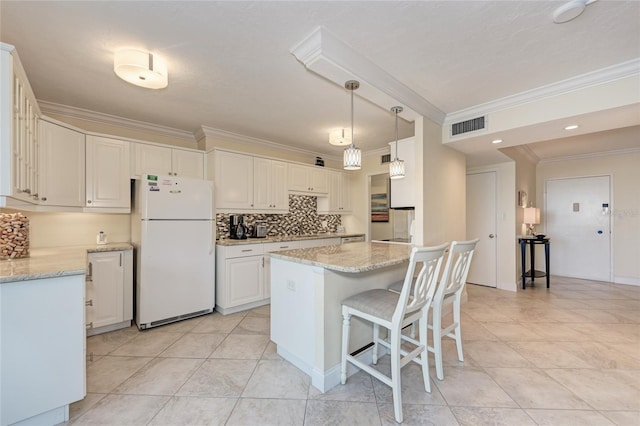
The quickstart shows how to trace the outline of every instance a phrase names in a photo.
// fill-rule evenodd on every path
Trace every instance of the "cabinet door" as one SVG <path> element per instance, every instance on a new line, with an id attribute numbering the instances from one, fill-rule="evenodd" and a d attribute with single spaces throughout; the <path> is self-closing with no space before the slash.
<path id="1" fill-rule="evenodd" d="M 228 296 L 228 305 L 231 307 L 253 302 L 263 299 L 263 255 L 255 256 L 227 259 L 226 262 L 226 276 L 225 278 L 226 292 Z"/>
<path id="2" fill-rule="evenodd" d="M 271 202 L 274 210 L 282 210 L 289 211 L 289 200 L 287 188 L 287 177 L 288 167 L 287 163 L 279 161 L 271 161 Z"/>
<path id="3" fill-rule="evenodd" d="M 93 328 L 105 326 L 118 323 L 124 321 L 124 284 L 123 251 L 114 251 L 112 252 L 88 253 L 89 275 L 86 280 L 87 294 L 91 299 L 92 324 Z"/>
<path id="4" fill-rule="evenodd" d="M 340 190 L 340 203 L 339 207 L 340 213 L 350 213 L 352 210 L 351 193 L 351 189 L 350 174 L 346 173 L 339 172 L 340 176 L 340 182 L 339 186 Z"/>
<path id="5" fill-rule="evenodd" d="M 130 188 L 129 163 L 129 142 L 114 139 L 92 136 L 87 136 L 86 147 L 86 202 L 88 207 L 130 208 Z"/>
<path id="6" fill-rule="evenodd" d="M 79 207 L 84 206 L 85 187 L 85 135 L 81 133 L 59 125 L 40 120 L 39 127 L 40 147 L 39 164 L 41 180 L 39 193 L 37 195 L 42 205 Z"/>
<path id="7" fill-rule="evenodd" d="M 253 165 L 254 169 L 253 174 L 253 179 L 254 191 L 253 202 L 254 208 L 262 210 L 268 210 L 273 209 L 273 206 L 271 193 L 272 183 L 272 176 L 271 172 L 272 168 L 271 160 L 260 158 L 253 158 Z"/>
<path id="8" fill-rule="evenodd" d="M 253 203 L 254 185 L 253 172 L 253 156 L 231 153 L 223 151 L 216 151 L 215 158 L 215 205 L 216 209 L 253 209 Z"/>
<path id="9" fill-rule="evenodd" d="M 172 149 L 172 168 L 174 176 L 188 177 L 202 179 L 204 178 L 204 153 L 195 152 L 176 149 Z"/>
<path id="10" fill-rule="evenodd" d="M 305 166 L 294 164 L 290 164 L 288 172 L 288 190 L 294 191 L 309 192 L 311 188 L 309 184 L 309 174 L 307 166 Z"/>
<path id="11" fill-rule="evenodd" d="M 134 154 L 133 169 L 133 175 L 140 177 L 143 173 L 161 175 L 169 175 L 173 172 L 172 165 L 172 149 L 158 146 L 138 143 L 135 143 L 133 150 Z"/>
<path id="12" fill-rule="evenodd" d="M 309 179 L 310 186 L 312 192 L 317 193 L 327 193 L 329 189 L 328 186 L 327 172 L 325 169 L 315 166 L 317 167 L 308 167 Z"/>
<path id="13" fill-rule="evenodd" d="M 329 187 L 328 196 L 329 208 L 329 212 L 334 213 L 339 213 L 341 208 L 342 180 L 342 172 L 336 172 L 332 171 L 328 173 Z"/>

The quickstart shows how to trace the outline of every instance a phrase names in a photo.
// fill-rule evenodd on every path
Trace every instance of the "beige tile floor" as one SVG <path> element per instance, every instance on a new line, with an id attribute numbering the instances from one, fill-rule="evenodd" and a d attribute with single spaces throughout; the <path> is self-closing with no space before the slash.
<path id="1" fill-rule="evenodd" d="M 469 425 L 640 425 L 640 287 L 553 277 L 550 291 L 541 283 L 515 293 L 468 285 L 468 300 L 463 306 L 464 364 L 457 361 L 454 342 L 445 344 L 445 380 L 439 382 L 432 371 L 432 394 L 423 392 L 419 367 L 413 363 L 403 369 L 402 388 L 405 424 Z M 217 313 L 142 332 L 134 327 L 88 338 L 87 347 L 95 359 L 87 365 L 87 398 L 71 406 L 69 424 L 156 425 L 371 425 L 394 424 L 391 389 L 361 371 L 324 395 L 311 386 L 309 377 L 278 356 L 269 337 L 269 306 L 225 317 Z M 380 361 L 381 369 L 388 365 L 387 356 Z"/>

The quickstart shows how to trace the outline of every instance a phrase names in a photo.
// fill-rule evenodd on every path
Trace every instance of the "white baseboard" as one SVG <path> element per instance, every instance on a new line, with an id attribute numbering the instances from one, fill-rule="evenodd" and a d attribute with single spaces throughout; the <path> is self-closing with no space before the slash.
<path id="1" fill-rule="evenodd" d="M 306 363 L 294 355 L 278 346 L 277 351 L 278 354 L 311 377 L 311 384 L 316 388 L 322 392 L 326 392 L 340 383 L 341 365 L 337 364 L 323 372 Z M 373 346 L 359 353 L 356 357 L 359 361 L 368 365 L 372 363 L 372 352 Z M 347 376 L 349 377 L 360 370 L 354 365 L 347 363 Z M 386 354 L 386 348 L 379 347 L 379 358 Z"/>
<path id="2" fill-rule="evenodd" d="M 640 278 L 634 277 L 625 277 L 615 276 L 614 279 L 614 283 L 627 285 L 640 286 Z"/>

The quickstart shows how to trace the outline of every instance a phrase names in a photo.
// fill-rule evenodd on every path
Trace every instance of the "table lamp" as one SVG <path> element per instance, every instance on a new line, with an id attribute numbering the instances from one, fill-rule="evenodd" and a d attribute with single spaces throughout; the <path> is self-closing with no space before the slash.
<path id="1" fill-rule="evenodd" d="M 535 225 L 540 223 L 540 209 L 533 207 L 524 208 L 523 222 L 528 225 L 528 235 L 533 236 L 535 235 Z"/>

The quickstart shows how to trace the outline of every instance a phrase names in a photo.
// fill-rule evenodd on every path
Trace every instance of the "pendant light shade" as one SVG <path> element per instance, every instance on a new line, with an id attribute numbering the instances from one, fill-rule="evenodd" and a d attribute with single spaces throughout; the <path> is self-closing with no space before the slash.
<path id="1" fill-rule="evenodd" d="M 359 82 L 354 80 L 350 80 L 345 83 L 345 88 L 351 91 L 351 143 L 344 151 L 344 159 L 343 166 L 345 170 L 359 170 L 361 167 L 361 150 L 354 145 L 354 122 L 353 91 L 359 88 Z"/>
<path id="2" fill-rule="evenodd" d="M 167 87 L 168 83 L 168 75 L 166 63 L 159 57 L 150 53 L 131 49 L 117 51 L 114 60 L 114 72 L 122 79 L 130 83 L 141 87 L 153 89 L 159 89 Z"/>
<path id="3" fill-rule="evenodd" d="M 389 171 L 390 179 L 400 179 L 405 177 L 405 166 L 404 161 L 398 158 L 398 113 L 402 112 L 403 108 L 400 106 L 391 107 L 391 111 L 395 113 L 395 131 L 396 135 L 395 150 L 395 157 L 393 161 L 389 165 Z"/>

